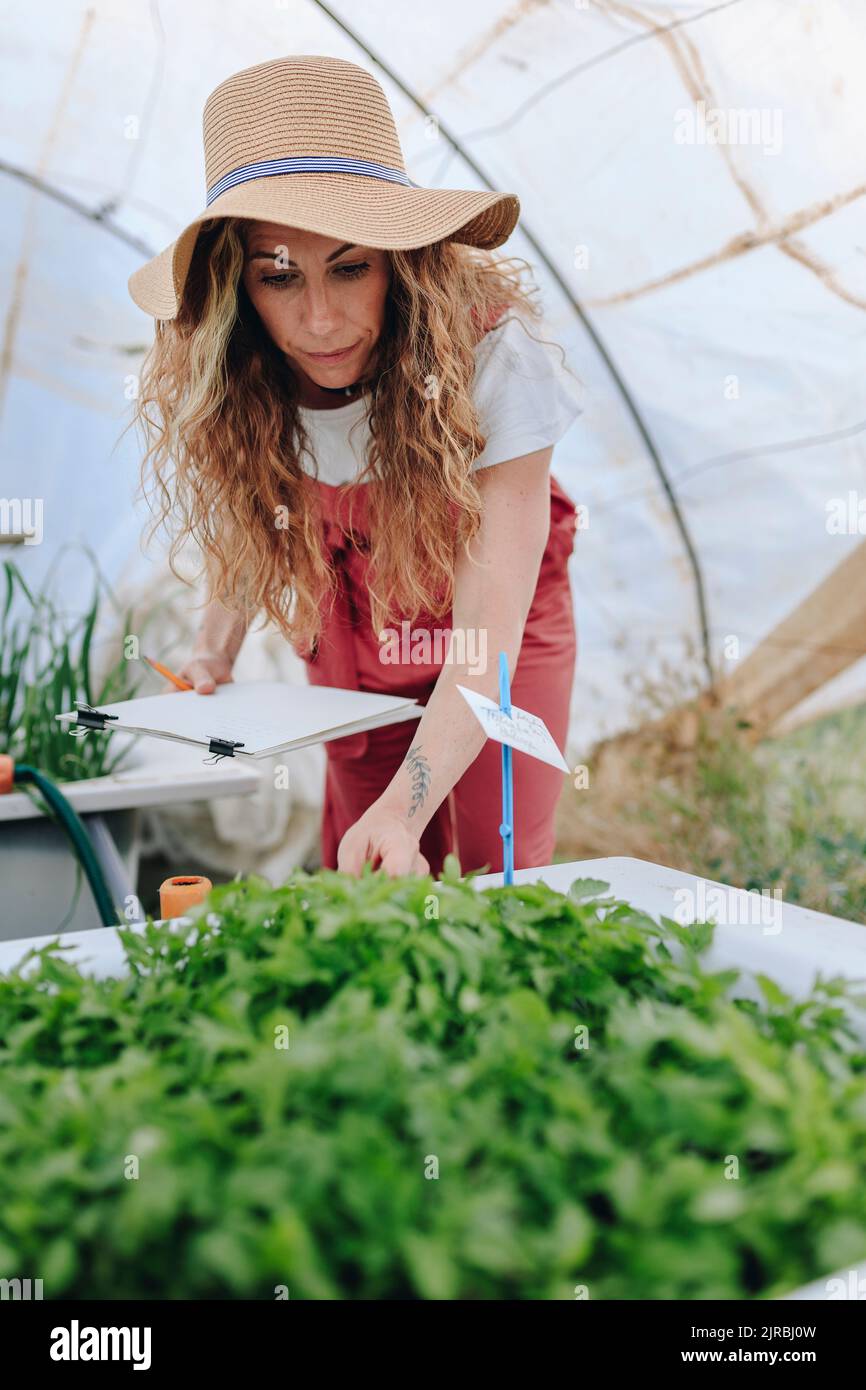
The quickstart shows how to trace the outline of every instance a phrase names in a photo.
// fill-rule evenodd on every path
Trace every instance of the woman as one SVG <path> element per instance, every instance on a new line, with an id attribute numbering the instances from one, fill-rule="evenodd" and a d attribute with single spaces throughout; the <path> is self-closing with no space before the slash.
<path id="1" fill-rule="evenodd" d="M 550 474 L 552 447 L 580 410 L 563 372 L 525 326 L 539 312 L 519 280 L 522 263 L 496 260 L 489 252 L 508 238 L 520 210 L 514 195 L 419 188 L 408 180 L 391 110 L 379 85 L 366 70 L 334 58 L 302 56 L 276 60 L 235 74 L 210 94 L 203 113 L 208 207 L 171 246 L 130 278 L 130 294 L 156 321 L 156 338 L 142 375 L 137 416 L 149 438 L 142 474 L 152 468 L 161 519 L 178 523 L 169 562 L 188 535 L 200 545 L 211 597 L 185 675 L 201 694 L 228 680 L 249 622 L 262 608 L 307 662 L 310 683 L 416 696 L 425 708 L 421 719 L 328 742 L 322 864 L 357 874 L 367 860 L 391 874 L 440 872 L 445 853 L 456 852 L 465 872 L 500 862 L 500 745 L 487 741 L 457 684 L 498 700 L 498 652 L 507 652 L 513 703 L 541 716 L 561 748 L 565 743 L 577 643 L 567 566 L 575 531 L 575 507 Z M 515 867 L 551 862 L 561 773 L 530 757 L 514 758 Z"/>

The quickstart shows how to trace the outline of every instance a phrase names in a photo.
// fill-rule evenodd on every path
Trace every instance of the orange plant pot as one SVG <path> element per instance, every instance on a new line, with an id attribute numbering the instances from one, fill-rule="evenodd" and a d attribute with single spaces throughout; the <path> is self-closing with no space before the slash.
<path id="1" fill-rule="evenodd" d="M 192 875 L 175 875 L 165 880 L 160 886 L 160 916 L 164 920 L 182 916 L 192 907 L 203 901 L 211 890 L 213 885 L 207 877 Z"/>

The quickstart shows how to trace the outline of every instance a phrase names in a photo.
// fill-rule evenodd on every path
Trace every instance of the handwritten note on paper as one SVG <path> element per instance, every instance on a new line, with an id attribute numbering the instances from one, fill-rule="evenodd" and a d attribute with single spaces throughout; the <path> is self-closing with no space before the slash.
<path id="1" fill-rule="evenodd" d="M 571 770 L 543 721 L 535 715 L 512 704 L 510 715 L 506 715 L 498 704 L 479 693 L 457 684 L 457 688 L 463 694 L 488 736 L 537 758 L 567 773 Z"/>

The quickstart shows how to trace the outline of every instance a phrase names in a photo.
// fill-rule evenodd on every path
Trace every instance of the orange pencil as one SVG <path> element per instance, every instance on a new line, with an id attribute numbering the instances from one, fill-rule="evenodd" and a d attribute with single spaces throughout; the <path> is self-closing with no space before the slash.
<path id="1" fill-rule="evenodd" d="M 175 674 L 162 664 L 144 655 L 143 659 L 149 663 L 155 670 L 173 683 L 180 690 L 193 690 L 194 686 L 181 678 Z"/>

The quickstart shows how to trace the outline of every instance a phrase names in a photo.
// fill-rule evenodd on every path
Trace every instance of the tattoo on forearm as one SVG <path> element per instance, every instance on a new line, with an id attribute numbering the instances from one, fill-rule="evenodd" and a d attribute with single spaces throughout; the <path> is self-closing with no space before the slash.
<path id="1" fill-rule="evenodd" d="M 431 772 L 429 764 L 426 759 L 420 752 L 420 745 L 415 745 L 406 753 L 405 764 L 409 770 L 412 781 L 412 801 L 408 814 L 410 818 L 422 806 L 429 790 L 431 778 Z"/>

